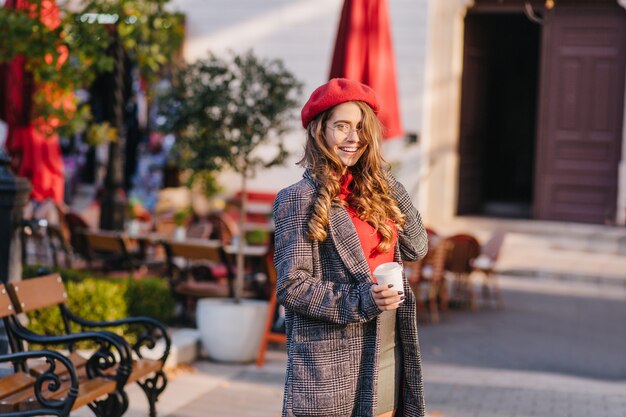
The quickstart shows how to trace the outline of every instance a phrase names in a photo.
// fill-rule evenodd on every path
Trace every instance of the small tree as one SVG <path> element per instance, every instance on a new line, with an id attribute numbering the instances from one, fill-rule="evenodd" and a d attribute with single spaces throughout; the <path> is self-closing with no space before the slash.
<path id="1" fill-rule="evenodd" d="M 238 303 L 242 292 L 244 278 L 243 251 L 244 241 L 243 228 L 247 206 L 247 180 L 255 176 L 259 169 L 271 167 L 283 163 L 288 154 L 280 138 L 289 128 L 303 85 L 285 68 L 280 60 L 264 60 L 257 57 L 250 51 L 241 55 L 234 54 L 229 61 L 212 55 L 181 68 L 174 78 L 172 87 L 161 101 L 163 113 L 167 121 L 164 128 L 178 133 L 177 147 L 184 164 L 195 172 L 216 171 L 227 165 L 241 176 L 241 210 L 239 221 L 240 235 L 237 257 L 237 275 L 235 285 L 235 298 Z M 262 146 L 263 155 L 259 151 Z"/>

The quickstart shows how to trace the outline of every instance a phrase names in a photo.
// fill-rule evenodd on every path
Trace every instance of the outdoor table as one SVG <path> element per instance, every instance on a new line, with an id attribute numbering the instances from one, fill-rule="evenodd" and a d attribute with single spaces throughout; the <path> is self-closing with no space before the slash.
<path id="1" fill-rule="evenodd" d="M 264 257 L 267 253 L 268 249 L 268 245 L 251 245 L 245 244 L 243 247 L 243 253 L 245 257 L 252 257 L 250 258 L 259 257 Z M 236 255 L 238 252 L 238 244 L 230 244 L 224 246 L 225 252 L 230 255 Z"/>
<path id="2" fill-rule="evenodd" d="M 275 226 L 273 222 L 266 222 L 262 223 L 258 222 L 246 222 L 243 226 L 244 231 L 246 232 L 258 230 L 266 232 L 270 232 L 270 233 L 275 231 Z"/>

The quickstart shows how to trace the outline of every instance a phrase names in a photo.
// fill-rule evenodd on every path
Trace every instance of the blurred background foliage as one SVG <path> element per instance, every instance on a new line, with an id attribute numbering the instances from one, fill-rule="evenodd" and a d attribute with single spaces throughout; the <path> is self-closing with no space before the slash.
<path id="1" fill-rule="evenodd" d="M 0 7 L 0 64 L 7 63 L 17 57 L 23 57 L 26 69 L 36 86 L 31 115 L 31 121 L 40 120 L 44 122 L 35 124 L 53 130 L 62 135 L 86 130 L 92 115 L 87 106 L 79 107 L 74 91 L 89 86 L 99 74 L 113 71 L 115 63 L 111 48 L 116 39 L 120 41 L 126 54 L 137 63 L 142 78 L 149 84 L 160 76 L 160 70 L 178 54 L 184 37 L 184 15 L 165 10 L 169 0 L 89 0 L 71 3 L 71 9 L 60 9 L 60 24 L 56 27 L 41 17 L 51 2 L 44 0 L 30 0 L 28 8 Z M 107 129 L 100 129 L 104 134 L 111 136 Z M 92 142 L 100 140 L 92 136 Z"/>

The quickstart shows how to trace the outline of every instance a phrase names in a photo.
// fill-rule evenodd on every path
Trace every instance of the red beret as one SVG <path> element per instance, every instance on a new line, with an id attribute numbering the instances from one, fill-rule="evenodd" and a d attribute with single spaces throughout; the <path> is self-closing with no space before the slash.
<path id="1" fill-rule="evenodd" d="M 320 113 L 339 104 L 350 101 L 362 101 L 366 103 L 376 112 L 379 110 L 379 103 L 375 92 L 368 86 L 357 81 L 343 78 L 333 78 L 327 83 L 319 87 L 313 92 L 301 111 L 302 126 L 306 129 L 310 121 L 312 120 Z"/>

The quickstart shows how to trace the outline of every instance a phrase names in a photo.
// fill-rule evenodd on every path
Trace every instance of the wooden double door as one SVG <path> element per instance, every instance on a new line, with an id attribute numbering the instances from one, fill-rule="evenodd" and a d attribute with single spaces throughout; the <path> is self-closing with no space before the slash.
<path id="1" fill-rule="evenodd" d="M 626 11 L 614 1 L 559 0 L 554 10 L 541 12 L 540 3 L 535 3 L 537 21 L 533 22 L 523 11 L 523 2 L 480 2 L 468 12 L 465 22 L 464 57 L 461 109 L 458 214 L 481 214 L 497 216 L 594 223 L 612 222 L 615 217 L 618 181 L 618 166 L 621 156 L 623 129 L 626 63 Z"/>

